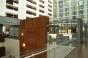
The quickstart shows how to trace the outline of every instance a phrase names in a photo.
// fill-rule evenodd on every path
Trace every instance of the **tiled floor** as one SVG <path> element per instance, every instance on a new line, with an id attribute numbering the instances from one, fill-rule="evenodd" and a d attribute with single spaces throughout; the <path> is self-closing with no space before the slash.
<path id="1" fill-rule="evenodd" d="M 84 42 L 86 43 L 81 43 L 77 45 L 77 49 L 76 47 L 66 58 L 88 58 L 88 41 Z"/>

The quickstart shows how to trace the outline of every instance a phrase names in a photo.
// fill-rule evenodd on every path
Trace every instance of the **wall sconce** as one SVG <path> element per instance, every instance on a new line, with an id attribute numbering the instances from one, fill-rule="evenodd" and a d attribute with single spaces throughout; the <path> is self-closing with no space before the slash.
<path id="1" fill-rule="evenodd" d="M 24 43 L 21 45 L 24 47 L 26 47 L 26 44 Z"/>
<path id="2" fill-rule="evenodd" d="M 21 33 L 21 36 L 25 35 L 23 34 L 25 33 Z"/>

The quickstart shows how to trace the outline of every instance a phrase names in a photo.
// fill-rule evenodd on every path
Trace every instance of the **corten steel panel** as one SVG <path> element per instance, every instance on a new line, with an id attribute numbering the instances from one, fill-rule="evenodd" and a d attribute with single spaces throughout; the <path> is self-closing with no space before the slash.
<path id="1" fill-rule="evenodd" d="M 4 33 L 0 33 L 0 43 L 5 41 L 5 39 L 6 35 Z"/>
<path id="2" fill-rule="evenodd" d="M 42 17 L 32 18 L 32 19 L 27 19 L 20 22 L 20 51 L 21 51 L 21 55 L 25 54 L 25 53 L 29 54 L 28 53 L 32 53 L 36 51 L 38 51 L 47 48 L 47 33 L 49 28 L 48 28 L 48 25 L 49 25 L 49 18 L 45 16 L 42 16 Z M 38 58 L 41 58 L 41 56 L 45 56 L 44 58 L 46 58 L 45 54 L 41 54 L 41 56 L 37 56 L 33 58 L 37 58 L 38 57 Z M 25 47 L 23 47 L 23 44 L 25 45 Z M 23 53 L 24 51 L 25 53 Z M 24 43 L 25 43 L 25 44 Z M 25 52 L 26 51 L 26 52 Z M 43 58 L 43 57 L 42 58 Z"/>
<path id="3" fill-rule="evenodd" d="M 0 47 L 0 57 L 5 56 L 5 47 Z"/>
<path id="4" fill-rule="evenodd" d="M 3 24 L 0 24 L 0 33 L 3 32 Z"/>

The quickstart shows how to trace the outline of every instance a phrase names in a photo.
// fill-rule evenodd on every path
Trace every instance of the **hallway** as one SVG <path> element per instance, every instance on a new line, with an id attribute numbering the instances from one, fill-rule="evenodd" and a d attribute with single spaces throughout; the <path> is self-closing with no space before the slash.
<path id="1" fill-rule="evenodd" d="M 81 43 L 77 45 L 77 49 L 76 47 L 67 57 L 64 58 L 88 58 L 88 41 L 84 42 L 86 43 Z"/>

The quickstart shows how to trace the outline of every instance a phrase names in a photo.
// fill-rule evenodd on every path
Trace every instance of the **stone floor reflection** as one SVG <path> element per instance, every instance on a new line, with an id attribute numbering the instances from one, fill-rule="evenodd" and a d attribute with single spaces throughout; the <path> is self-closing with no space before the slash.
<path id="1" fill-rule="evenodd" d="M 83 43 L 81 43 L 77 44 L 77 47 L 66 57 L 64 58 L 88 58 L 88 40 Z"/>

